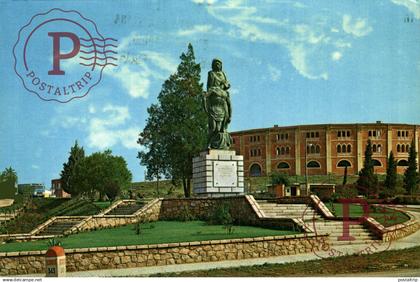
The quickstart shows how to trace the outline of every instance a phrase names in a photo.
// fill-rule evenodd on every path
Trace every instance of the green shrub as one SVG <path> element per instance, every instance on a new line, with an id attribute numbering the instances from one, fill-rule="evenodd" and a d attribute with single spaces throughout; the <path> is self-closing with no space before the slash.
<path id="1" fill-rule="evenodd" d="M 135 225 L 135 233 L 138 235 L 140 235 L 142 232 L 141 222 L 137 222 Z"/>
<path id="2" fill-rule="evenodd" d="M 176 219 L 180 221 L 191 221 L 196 219 L 194 215 L 192 213 L 189 207 L 190 206 L 185 205 L 183 206 L 182 207 L 178 217 Z"/>
<path id="3" fill-rule="evenodd" d="M 58 246 L 62 246 L 62 245 L 60 241 L 55 239 L 56 238 L 51 238 L 53 239 L 49 239 L 47 242 L 47 246 L 50 248 L 51 247 Z"/>
<path id="4" fill-rule="evenodd" d="M 277 172 L 273 172 L 270 176 L 272 185 L 285 184 L 283 185 L 288 186 L 290 185 L 289 176 L 286 174 L 281 173 Z"/>
<path id="5" fill-rule="evenodd" d="M 211 214 L 208 220 L 209 225 L 210 224 L 221 225 L 233 224 L 234 220 L 234 219 L 231 214 L 230 210 L 230 206 L 229 204 L 225 202 L 215 208 Z"/>
<path id="6" fill-rule="evenodd" d="M 358 191 L 356 185 L 352 184 L 347 184 L 345 185 L 337 185 L 336 188 L 336 195 L 337 199 L 343 199 L 356 198 L 358 195 Z"/>

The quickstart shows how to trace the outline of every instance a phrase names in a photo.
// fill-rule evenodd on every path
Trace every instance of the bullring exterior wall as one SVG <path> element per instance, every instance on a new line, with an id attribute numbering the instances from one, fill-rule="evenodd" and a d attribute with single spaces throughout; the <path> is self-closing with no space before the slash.
<path id="1" fill-rule="evenodd" d="M 375 123 L 353 124 L 330 124 L 287 126 L 283 127 L 277 126 L 269 128 L 253 129 L 230 133 L 234 139 L 233 148 L 237 154 L 244 155 L 244 173 L 246 177 L 253 176 L 266 176 L 275 171 L 293 175 L 326 175 L 330 173 L 338 175 L 344 175 L 344 166 L 340 166 L 339 162 L 345 161 L 349 162 L 348 174 L 356 174 L 362 169 L 365 149 L 369 138 L 376 149 L 373 153 L 373 159 L 377 160 L 376 173 L 381 174 L 386 173 L 388 154 L 393 151 L 396 162 L 408 160 L 408 148 L 414 138 L 416 151 L 419 152 L 420 130 L 420 125 L 382 123 L 381 121 Z M 402 174 L 407 167 L 401 165 L 396 168 L 398 173 Z M 317 163 L 319 167 L 305 167 L 310 162 Z M 312 145 L 315 150 L 311 151 Z"/>

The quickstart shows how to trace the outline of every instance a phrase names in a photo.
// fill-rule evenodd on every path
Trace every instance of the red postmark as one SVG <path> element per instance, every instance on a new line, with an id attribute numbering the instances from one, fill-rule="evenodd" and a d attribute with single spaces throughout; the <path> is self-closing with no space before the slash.
<path id="1" fill-rule="evenodd" d="M 368 203 L 368 201 L 362 198 L 352 198 L 350 199 L 340 199 L 334 204 L 336 208 L 342 210 L 342 216 L 334 218 L 330 218 L 320 217 L 320 212 L 315 208 L 308 207 L 302 215 L 302 219 L 311 230 L 316 237 L 316 243 L 313 250 L 318 257 L 324 258 L 354 254 L 366 254 L 388 250 L 392 242 L 390 241 L 385 242 L 379 239 L 373 230 L 367 227 L 366 220 L 374 213 L 374 219 L 383 224 L 394 222 L 400 214 L 394 209 L 398 206 L 383 203 L 378 199 L 376 200 L 377 204 L 373 205 Z M 351 210 L 358 206 L 358 212 L 357 216 L 352 215 Z M 312 242 L 313 237 L 309 237 L 309 241 Z M 323 235 L 329 234 L 328 238 Z M 314 248 L 316 244 L 319 248 Z"/>
<path id="2" fill-rule="evenodd" d="M 21 80 L 25 89 L 34 94 L 45 101 L 54 101 L 62 103 L 66 103 L 74 99 L 84 97 L 101 81 L 103 69 L 107 66 L 116 66 L 117 40 L 113 38 L 106 38 L 100 34 L 96 25 L 93 21 L 84 17 L 77 11 L 72 10 L 68 11 L 57 8 L 34 15 L 27 24 L 20 29 L 17 41 L 13 49 L 13 54 L 15 61 L 14 70 Z"/>

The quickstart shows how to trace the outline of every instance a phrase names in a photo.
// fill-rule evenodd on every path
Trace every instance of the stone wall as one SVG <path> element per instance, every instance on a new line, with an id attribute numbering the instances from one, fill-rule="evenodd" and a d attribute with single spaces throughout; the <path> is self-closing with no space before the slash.
<path id="1" fill-rule="evenodd" d="M 259 219 L 256 213 L 245 196 L 230 196 L 232 197 L 216 198 L 205 198 L 171 199 L 163 199 L 162 201 L 159 220 L 174 220 L 184 217 L 186 212 L 198 219 L 206 219 L 212 214 L 217 207 L 222 205 L 225 203 L 229 204 L 231 213 L 234 218 L 239 220 L 244 224 L 256 224 Z"/>
<path id="2" fill-rule="evenodd" d="M 382 240 L 385 241 L 391 241 L 406 237 L 407 236 L 417 231 L 420 227 L 419 223 L 415 221 L 414 222 L 410 222 L 406 224 L 401 224 L 404 225 L 399 228 L 392 229 L 390 230 L 386 230 L 382 236 Z"/>
<path id="3" fill-rule="evenodd" d="M 65 249 L 68 272 L 102 269 L 107 269 L 139 267 L 205 262 L 269 257 L 273 256 L 290 255 L 320 250 L 321 246 L 328 240 L 328 236 L 311 236 L 298 234 L 300 235 L 276 236 L 223 240 L 219 240 L 151 245 L 146 245 L 73 249 Z M 28 252 L 0 253 L 0 276 L 23 274 L 45 273 L 45 251 Z"/>

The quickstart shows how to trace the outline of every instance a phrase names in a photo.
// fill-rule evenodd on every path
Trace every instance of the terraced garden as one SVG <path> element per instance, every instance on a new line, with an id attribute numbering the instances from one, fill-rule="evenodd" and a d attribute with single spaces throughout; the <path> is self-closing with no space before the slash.
<path id="1" fill-rule="evenodd" d="M 184 242 L 240 238 L 268 236 L 275 236 L 296 234 L 299 232 L 281 230 L 250 226 L 233 226 L 233 232 L 228 233 L 226 228 L 222 225 L 210 225 L 202 221 L 189 221 L 185 222 L 171 221 L 158 221 L 149 223 L 141 224 L 139 230 L 135 224 L 115 228 L 98 230 L 89 232 L 79 233 L 58 239 L 64 248 L 78 248 L 101 247 L 151 244 Z M 11 242 L 0 245 L 0 252 L 28 251 L 33 250 L 46 250 L 48 242 L 47 239 L 38 241 L 24 242 Z"/>

